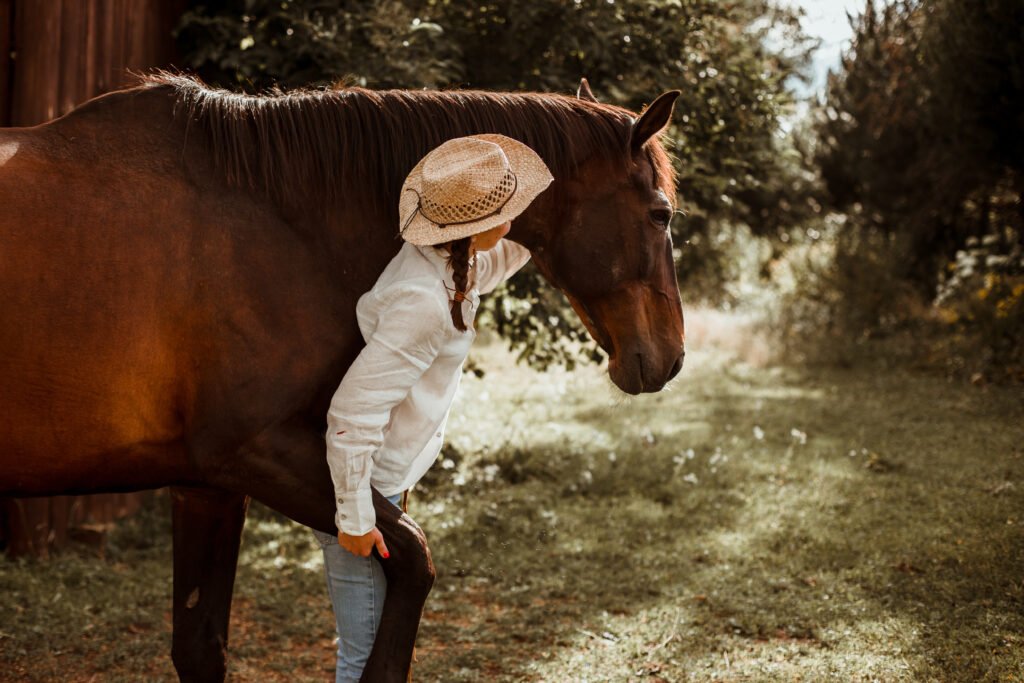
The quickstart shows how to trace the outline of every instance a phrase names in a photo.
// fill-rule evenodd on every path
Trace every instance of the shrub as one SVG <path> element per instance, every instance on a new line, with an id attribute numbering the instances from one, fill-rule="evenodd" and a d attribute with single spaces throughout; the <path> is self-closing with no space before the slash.
<path id="1" fill-rule="evenodd" d="M 966 248 L 957 252 L 940 286 L 936 304 L 939 319 L 961 335 L 976 361 L 970 365 L 973 371 L 993 378 L 1003 376 L 1024 382 L 1024 254 L 1019 237 L 1010 229 L 1002 235 L 991 234 L 982 239 L 970 238 Z"/>

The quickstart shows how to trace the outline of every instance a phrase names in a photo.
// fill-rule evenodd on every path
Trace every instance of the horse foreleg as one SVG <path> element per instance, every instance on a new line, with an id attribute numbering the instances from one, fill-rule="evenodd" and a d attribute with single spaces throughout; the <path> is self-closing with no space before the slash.
<path id="1" fill-rule="evenodd" d="M 389 553 L 389 558 L 380 562 L 388 582 L 381 621 L 371 653 L 360 680 L 366 683 L 403 683 L 408 680 L 414 646 L 423 607 L 434 580 L 435 573 L 425 536 L 419 526 L 408 516 L 374 490 L 373 495 L 377 526 L 384 537 Z"/>
<path id="2" fill-rule="evenodd" d="M 249 497 L 216 489 L 173 487 L 171 491 L 173 511 L 173 624 L 172 659 L 181 682 L 223 682 L 226 672 L 226 653 L 230 609 L 241 535 Z"/>

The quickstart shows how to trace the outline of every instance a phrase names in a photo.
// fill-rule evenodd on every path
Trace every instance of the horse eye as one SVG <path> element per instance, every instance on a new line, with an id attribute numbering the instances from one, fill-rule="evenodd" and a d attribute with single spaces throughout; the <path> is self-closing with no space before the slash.
<path id="1" fill-rule="evenodd" d="M 650 219 L 656 224 L 662 227 L 667 227 L 672 217 L 672 211 L 667 209 L 655 209 L 650 212 Z"/>

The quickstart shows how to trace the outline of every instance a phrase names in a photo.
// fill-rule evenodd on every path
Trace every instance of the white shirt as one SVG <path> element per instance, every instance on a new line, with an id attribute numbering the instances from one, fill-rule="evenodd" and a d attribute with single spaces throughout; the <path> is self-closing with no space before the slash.
<path id="1" fill-rule="evenodd" d="M 455 290 L 445 254 L 430 246 L 422 247 L 406 242 L 381 275 L 371 290 L 360 297 L 356 309 L 359 327 L 366 344 L 345 375 L 334 395 L 327 415 L 326 452 L 336 495 L 336 526 L 348 535 L 364 535 L 376 525 L 370 485 L 387 497 L 406 490 L 418 481 L 434 462 L 441 448 L 447 417 L 462 375 L 462 367 L 476 334 L 472 326 L 479 303 L 479 294 L 489 292 L 522 267 L 531 255 L 526 248 L 502 238 L 494 249 L 477 253 L 475 267 L 470 269 L 470 288 L 462 305 L 467 331 L 458 331 L 451 320 L 449 290 Z"/>

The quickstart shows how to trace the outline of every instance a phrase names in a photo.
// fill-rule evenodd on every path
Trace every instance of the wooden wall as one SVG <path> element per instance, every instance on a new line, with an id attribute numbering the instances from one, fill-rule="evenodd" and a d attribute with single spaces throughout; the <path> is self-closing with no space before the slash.
<path id="1" fill-rule="evenodd" d="M 11 100 L 10 96 L 11 84 L 11 79 L 13 75 L 12 47 L 13 33 L 13 6 L 14 0 L 0 0 L 0 126 L 9 125 Z"/>
<path id="2" fill-rule="evenodd" d="M 5 125 L 23 126 L 36 124 L 59 116 L 90 97 L 116 88 L 129 82 L 126 70 L 171 64 L 175 56 L 171 31 L 189 0 L 0 0 L 0 18 L 5 4 L 9 9 L 9 37 L 15 56 L 9 85 L 10 117 Z"/>
<path id="3" fill-rule="evenodd" d="M 176 56 L 171 31 L 191 0 L 0 0 L 0 126 L 32 126 L 58 117 L 89 98 L 131 82 L 127 69 L 174 65 Z M 88 496 L 66 496 L 44 499 L 0 499 L 0 544 L 5 544 L 11 554 L 32 554 L 43 557 L 75 536 L 98 540 L 114 520 L 137 510 L 146 494 L 113 494 Z"/>

